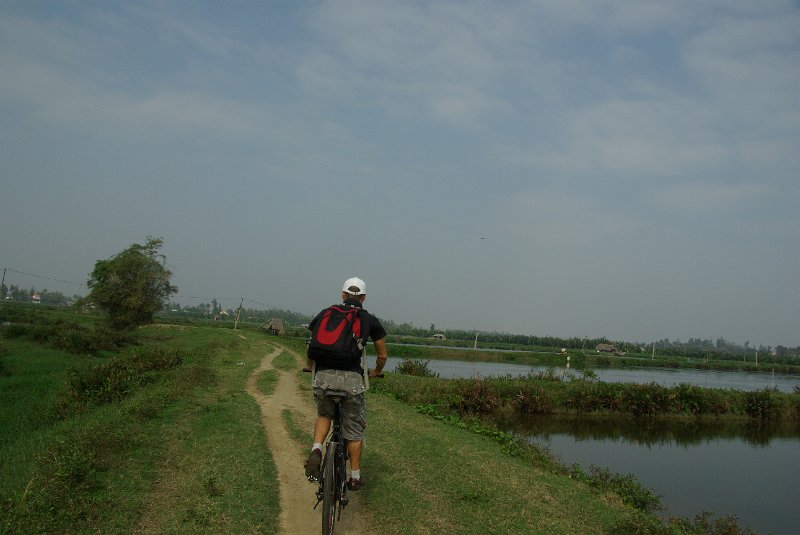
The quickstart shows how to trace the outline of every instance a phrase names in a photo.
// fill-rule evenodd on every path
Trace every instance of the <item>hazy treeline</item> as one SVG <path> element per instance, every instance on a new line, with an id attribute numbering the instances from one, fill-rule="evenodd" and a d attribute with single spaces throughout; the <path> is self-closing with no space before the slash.
<path id="1" fill-rule="evenodd" d="M 170 313 L 178 313 L 185 317 L 194 318 L 210 318 L 224 316 L 231 320 L 235 318 L 238 311 L 241 321 L 262 323 L 274 318 L 281 318 L 288 324 L 297 326 L 309 323 L 313 317 L 303 314 L 288 310 L 273 308 L 263 309 L 243 308 L 239 312 L 238 308 L 225 308 L 214 299 L 209 303 L 203 303 L 193 306 L 182 306 L 178 303 L 170 303 L 167 309 Z"/>
<path id="2" fill-rule="evenodd" d="M 580 337 L 563 338 L 550 336 L 522 335 L 502 332 L 448 329 L 436 329 L 433 324 L 428 328 L 416 327 L 408 323 L 397 324 L 389 320 L 382 320 L 388 333 L 401 336 L 429 337 L 437 333 L 443 334 L 449 341 L 464 341 L 473 342 L 477 337 L 478 343 L 501 344 L 521 348 L 527 347 L 564 348 L 574 350 L 593 350 L 599 344 L 614 344 L 621 351 L 628 353 L 639 353 L 653 351 L 653 342 L 636 342 L 612 341 L 605 337 L 596 338 Z M 713 341 L 709 339 L 690 338 L 687 342 L 664 339 L 655 342 L 655 351 L 660 355 L 666 355 L 705 359 L 719 359 L 742 358 L 749 360 L 754 359 L 757 351 L 759 362 L 781 362 L 789 357 L 800 358 L 800 347 L 766 346 L 752 347 L 747 341 L 743 346 L 720 337 Z"/>
<path id="3" fill-rule="evenodd" d="M 37 290 L 34 286 L 29 289 L 21 288 L 13 284 L 9 286 L 2 284 L 2 300 L 12 300 L 18 302 L 31 302 L 34 294 L 38 293 L 42 304 L 57 305 L 68 305 L 80 299 L 80 296 L 76 295 L 69 297 L 58 291 L 48 291 L 47 289 Z"/>

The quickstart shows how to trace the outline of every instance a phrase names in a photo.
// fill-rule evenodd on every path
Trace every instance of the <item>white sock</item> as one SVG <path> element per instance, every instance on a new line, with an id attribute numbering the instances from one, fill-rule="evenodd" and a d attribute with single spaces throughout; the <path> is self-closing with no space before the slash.
<path id="1" fill-rule="evenodd" d="M 314 443 L 312 447 L 312 452 L 316 449 L 320 450 L 321 453 L 322 449 L 322 444 L 320 443 Z"/>
<path id="2" fill-rule="evenodd" d="M 351 478 L 356 480 L 360 480 L 360 470 L 351 470 Z"/>

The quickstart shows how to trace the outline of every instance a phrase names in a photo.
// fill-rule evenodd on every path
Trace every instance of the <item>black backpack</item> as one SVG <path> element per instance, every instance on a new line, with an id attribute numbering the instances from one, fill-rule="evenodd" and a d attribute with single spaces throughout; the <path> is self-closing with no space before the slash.
<path id="1" fill-rule="evenodd" d="M 358 365 L 360 362 L 367 335 L 360 308 L 347 305 L 333 305 L 322 312 L 318 321 L 314 324 L 308 347 L 308 356 L 319 364 L 328 367 L 345 369 Z"/>

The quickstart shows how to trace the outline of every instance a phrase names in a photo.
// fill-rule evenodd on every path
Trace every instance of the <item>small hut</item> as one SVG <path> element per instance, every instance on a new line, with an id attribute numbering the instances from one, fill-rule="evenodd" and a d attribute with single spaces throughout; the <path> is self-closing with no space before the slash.
<path id="1" fill-rule="evenodd" d="M 283 319 L 277 318 L 273 318 L 266 322 L 263 327 L 269 334 L 277 336 L 281 336 L 285 335 L 285 330 L 284 323 Z"/>
<path id="2" fill-rule="evenodd" d="M 613 344 L 598 344 L 595 348 L 596 352 L 607 353 L 611 353 L 620 356 L 624 354 Z"/>

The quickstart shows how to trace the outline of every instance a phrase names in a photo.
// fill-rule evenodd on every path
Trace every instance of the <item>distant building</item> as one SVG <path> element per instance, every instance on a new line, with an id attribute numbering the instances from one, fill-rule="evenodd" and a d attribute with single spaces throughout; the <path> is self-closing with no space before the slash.
<path id="1" fill-rule="evenodd" d="M 38 292 L 34 292 L 32 296 L 32 303 L 36 303 L 37 304 L 41 303 L 41 298 L 39 293 Z"/>
<path id="2" fill-rule="evenodd" d="M 264 324 L 262 328 L 272 335 L 281 336 L 285 335 L 285 330 L 284 323 L 283 319 L 277 318 L 273 318 Z"/>
<path id="3" fill-rule="evenodd" d="M 619 350 L 614 344 L 599 344 L 594 348 L 598 352 L 607 353 L 611 353 L 620 356 L 622 356 L 624 353 Z"/>

